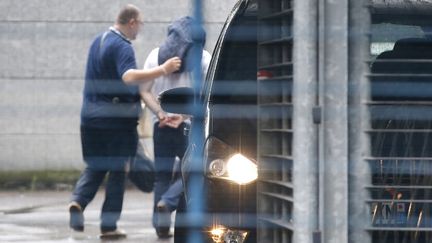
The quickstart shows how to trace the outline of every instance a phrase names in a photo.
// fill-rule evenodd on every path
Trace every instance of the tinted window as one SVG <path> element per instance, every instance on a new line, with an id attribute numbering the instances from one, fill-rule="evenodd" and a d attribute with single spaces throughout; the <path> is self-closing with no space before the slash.
<path id="1" fill-rule="evenodd" d="M 248 156 L 254 158 L 256 157 L 256 141 L 257 89 L 256 77 L 257 67 L 257 42 L 256 19 L 255 15 L 242 15 L 234 19 L 225 37 L 219 57 L 211 92 L 210 102 L 211 112 L 210 116 L 211 122 L 211 133 L 217 137 Z"/>

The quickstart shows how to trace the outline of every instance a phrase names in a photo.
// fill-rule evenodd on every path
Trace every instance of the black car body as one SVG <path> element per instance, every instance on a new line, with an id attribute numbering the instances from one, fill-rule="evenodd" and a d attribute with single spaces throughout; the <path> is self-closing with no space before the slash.
<path id="1" fill-rule="evenodd" d="M 194 113 L 194 120 L 192 124 L 191 132 L 199 130 L 198 136 L 191 136 L 191 142 L 182 162 L 182 173 L 185 189 L 186 204 L 189 208 L 193 200 L 191 194 L 198 195 L 202 200 L 204 215 L 204 223 L 200 229 L 207 242 L 256 242 L 256 186 L 257 168 L 256 164 L 257 130 L 257 17 L 257 6 L 256 1 L 240 0 L 235 6 L 228 18 L 222 30 L 214 51 L 205 82 L 200 95 L 193 91 L 182 88 L 165 92 L 161 97 L 162 108 L 178 113 Z M 198 156 L 202 166 L 196 176 L 201 177 L 201 182 L 195 184 L 191 193 L 192 175 L 195 170 L 193 164 L 194 156 Z M 201 106 L 197 109 L 199 114 L 188 109 L 194 95 L 200 102 Z M 228 161 L 234 162 L 228 168 Z M 235 176 L 229 171 L 237 171 Z M 201 122 L 197 121 L 198 117 L 202 117 Z"/>

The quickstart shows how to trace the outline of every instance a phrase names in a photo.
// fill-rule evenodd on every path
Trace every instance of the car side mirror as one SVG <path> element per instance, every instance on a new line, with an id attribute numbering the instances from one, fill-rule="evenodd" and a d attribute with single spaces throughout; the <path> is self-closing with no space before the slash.
<path id="1" fill-rule="evenodd" d="M 159 96 L 160 105 L 164 111 L 172 113 L 192 115 L 194 114 L 194 89 L 187 87 L 176 88 L 167 90 L 161 93 Z"/>

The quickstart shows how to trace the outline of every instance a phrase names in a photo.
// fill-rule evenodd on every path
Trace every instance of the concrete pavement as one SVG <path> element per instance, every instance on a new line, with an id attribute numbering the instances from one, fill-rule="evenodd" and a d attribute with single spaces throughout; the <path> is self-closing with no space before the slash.
<path id="1" fill-rule="evenodd" d="M 98 237 L 99 233 L 99 217 L 103 199 L 104 191 L 99 191 L 95 199 L 87 208 L 84 214 L 85 218 L 85 231 L 81 233 L 71 231 L 68 226 L 69 215 L 67 210 L 67 206 L 71 193 L 70 191 L 37 191 L 33 192 L 25 191 L 20 192 L 10 191 L 0 191 L 0 242 L 89 242 L 102 242 Z M 127 232 L 127 238 L 114 242 L 151 242 L 172 243 L 174 238 L 166 239 L 158 239 L 151 224 L 152 202 L 153 195 L 148 193 L 145 194 L 135 189 L 128 189 L 125 194 L 123 211 L 118 226 Z"/>

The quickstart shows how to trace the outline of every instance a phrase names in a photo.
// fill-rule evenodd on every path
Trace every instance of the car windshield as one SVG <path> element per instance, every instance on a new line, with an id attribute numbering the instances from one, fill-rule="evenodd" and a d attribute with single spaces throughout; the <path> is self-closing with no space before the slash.
<path id="1" fill-rule="evenodd" d="M 220 50 L 219 55 L 216 61 L 213 79 L 208 81 L 212 82 L 209 98 L 210 114 L 210 127 L 211 133 L 232 146 L 239 148 L 237 149 L 247 148 L 249 154 L 254 158 L 256 154 L 255 149 L 256 137 L 256 121 L 257 85 L 256 81 L 257 65 L 257 20 L 254 5 L 248 5 L 245 11 L 239 13 L 233 20 L 223 39 L 224 43 Z M 230 123 L 230 127 L 225 125 Z"/>

